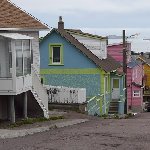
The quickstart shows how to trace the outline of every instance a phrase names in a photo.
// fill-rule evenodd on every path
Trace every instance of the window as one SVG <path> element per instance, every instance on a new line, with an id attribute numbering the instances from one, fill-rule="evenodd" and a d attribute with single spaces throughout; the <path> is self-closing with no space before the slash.
<path id="1" fill-rule="evenodd" d="M 61 60 L 60 55 L 60 47 L 53 47 L 52 50 L 52 63 L 61 63 L 60 58 Z"/>
<path id="2" fill-rule="evenodd" d="M 17 40 L 15 43 L 16 51 L 16 76 L 19 77 L 17 76 L 22 76 L 23 74 L 23 60 L 22 47 L 22 41 L 21 40 Z"/>
<path id="3" fill-rule="evenodd" d="M 63 65 L 63 45 L 61 44 L 50 44 L 50 49 L 49 54 L 50 64 L 48 65 Z"/>
<path id="4" fill-rule="evenodd" d="M 113 88 L 119 88 L 119 79 L 113 79 Z"/>
<path id="5" fill-rule="evenodd" d="M 31 74 L 31 61 L 30 48 L 30 41 L 28 40 L 25 41 L 24 39 L 23 44 L 23 50 L 24 64 L 24 75 Z"/>
<path id="6" fill-rule="evenodd" d="M 140 97 L 140 91 L 136 90 L 134 91 L 133 92 L 133 97 Z"/>
<path id="7" fill-rule="evenodd" d="M 28 75 L 26 74 L 31 74 L 31 53 L 30 55 L 31 49 L 30 40 L 16 40 L 15 44 L 16 52 L 16 74 L 17 78 L 19 76 Z"/>

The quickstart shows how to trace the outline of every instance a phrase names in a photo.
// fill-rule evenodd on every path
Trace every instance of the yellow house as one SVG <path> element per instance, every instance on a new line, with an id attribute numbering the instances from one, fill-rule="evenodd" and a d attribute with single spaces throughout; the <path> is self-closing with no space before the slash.
<path id="1" fill-rule="evenodd" d="M 142 63 L 143 62 L 144 77 L 143 78 L 143 87 L 144 85 L 143 95 L 144 101 L 150 101 L 150 59 L 147 58 L 142 55 L 141 54 L 138 58 L 138 61 L 139 59 Z"/>

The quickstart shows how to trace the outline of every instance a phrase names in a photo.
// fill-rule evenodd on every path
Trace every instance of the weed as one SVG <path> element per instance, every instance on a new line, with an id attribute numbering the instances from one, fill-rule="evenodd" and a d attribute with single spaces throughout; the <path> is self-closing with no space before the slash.
<path id="1" fill-rule="evenodd" d="M 64 116 L 53 116 L 48 119 L 49 120 L 53 120 L 64 119 Z"/>
<path id="2" fill-rule="evenodd" d="M 33 118 L 23 119 L 19 121 L 18 121 L 15 123 L 10 124 L 6 127 L 11 128 L 17 127 L 27 124 L 33 124 L 37 122 L 41 122 L 53 120 L 64 119 L 64 116 L 55 116 L 51 117 L 49 119 L 43 118 Z"/>

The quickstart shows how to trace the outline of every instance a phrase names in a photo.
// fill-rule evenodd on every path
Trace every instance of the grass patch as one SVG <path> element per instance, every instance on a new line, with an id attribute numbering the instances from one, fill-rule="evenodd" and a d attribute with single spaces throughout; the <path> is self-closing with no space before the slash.
<path id="1" fill-rule="evenodd" d="M 20 126 L 28 124 L 33 124 L 38 122 L 42 122 L 54 120 L 64 119 L 64 116 L 53 116 L 48 119 L 44 118 L 33 118 L 23 119 L 19 121 L 18 121 L 15 123 L 10 124 L 6 127 L 9 128 L 20 127 Z"/>
<path id="2" fill-rule="evenodd" d="M 113 115 L 107 114 L 101 115 L 100 117 L 104 119 L 128 119 L 133 117 L 135 115 L 133 113 L 129 113 L 127 114 L 122 115 L 116 114 L 111 114 Z"/>
<path id="3" fill-rule="evenodd" d="M 125 119 L 128 119 L 133 117 L 135 115 L 132 113 L 128 113 L 127 115 L 126 113 Z"/>
<path id="4" fill-rule="evenodd" d="M 53 120 L 64 119 L 64 116 L 53 116 L 48 119 L 49 120 Z"/>

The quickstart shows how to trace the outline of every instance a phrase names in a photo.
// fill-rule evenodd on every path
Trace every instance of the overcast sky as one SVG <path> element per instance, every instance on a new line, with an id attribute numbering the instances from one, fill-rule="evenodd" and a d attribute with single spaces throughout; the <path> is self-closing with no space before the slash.
<path id="1" fill-rule="evenodd" d="M 65 23 L 65 28 L 79 28 L 92 33 L 104 35 L 115 35 L 113 34 L 122 35 L 122 29 L 126 29 L 128 35 L 134 34 L 136 33 L 140 33 L 136 40 L 144 44 L 145 47 L 136 48 L 136 51 L 141 51 L 142 48 L 144 52 L 145 51 L 150 51 L 150 41 L 143 41 L 144 38 L 150 38 L 150 0 L 10 0 L 18 6 L 30 13 L 43 22 L 49 25 L 49 27 L 57 27 L 58 17 L 62 16 Z"/>

